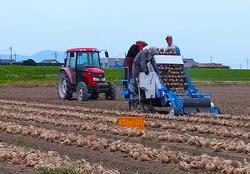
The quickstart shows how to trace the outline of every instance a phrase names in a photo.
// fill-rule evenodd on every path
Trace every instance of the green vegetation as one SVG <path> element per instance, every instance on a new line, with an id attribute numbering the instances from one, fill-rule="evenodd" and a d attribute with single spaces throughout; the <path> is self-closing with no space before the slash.
<path id="1" fill-rule="evenodd" d="M 122 78 L 124 77 L 124 69 L 116 68 L 106 68 L 105 71 L 105 77 L 108 81 L 112 81 L 113 82 L 118 81 Z"/>
<path id="2" fill-rule="evenodd" d="M 193 68 L 195 69 L 191 69 L 190 73 L 192 80 L 197 81 L 214 81 L 212 82 L 219 81 L 250 81 L 250 70 L 228 69 L 210 69 L 204 68 L 206 69 L 200 68 Z"/>
<path id="3" fill-rule="evenodd" d="M 0 84 L 22 84 L 39 85 L 44 84 L 51 85 L 55 85 L 60 67 L 56 66 L 16 66 L 18 65 L 10 66 L 5 65 L 0 67 Z M 190 70 L 189 74 L 190 74 L 193 81 L 198 82 L 209 82 L 224 83 L 225 81 L 230 82 L 250 82 L 250 70 L 243 70 L 221 69 L 204 69 L 195 68 Z M 124 70 L 117 68 L 106 68 L 105 71 L 105 76 L 108 81 L 116 82 L 120 80 L 121 72 L 124 77 Z"/>
<path id="4" fill-rule="evenodd" d="M 0 67 L 0 84 L 13 83 L 19 83 L 34 82 L 34 83 L 42 81 L 43 82 L 55 81 L 56 80 L 59 69 L 59 67 L 49 66 L 19 66 L 17 65 L 13 66 L 3 65 L 1 66 Z"/>

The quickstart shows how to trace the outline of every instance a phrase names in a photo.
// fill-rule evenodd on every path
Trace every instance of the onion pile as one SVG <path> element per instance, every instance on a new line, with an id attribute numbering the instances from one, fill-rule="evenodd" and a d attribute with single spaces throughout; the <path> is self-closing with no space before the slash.
<path id="1" fill-rule="evenodd" d="M 219 126 L 207 125 L 198 125 L 186 123 L 181 123 L 169 121 L 160 122 L 158 121 L 147 121 L 146 124 L 147 127 L 157 128 L 161 127 L 164 129 L 177 129 L 178 131 L 185 132 L 189 132 L 208 133 L 213 134 L 224 137 L 241 138 L 246 139 L 250 139 L 250 133 L 245 131 L 244 130 L 230 127 Z"/>
<path id="2" fill-rule="evenodd" d="M 184 73 L 184 69 L 183 65 L 179 64 L 159 64 L 158 66 L 160 73 L 160 79 L 162 79 L 163 83 L 171 90 L 176 92 L 180 92 L 184 93 L 186 91 L 187 81 L 187 80 Z"/>
<path id="3" fill-rule="evenodd" d="M 99 124 L 88 122 L 70 121 L 72 120 L 58 119 L 48 118 L 40 116 L 28 115 L 12 113 L 8 113 L 4 111 L 0 112 L 0 116 L 4 116 L 8 118 L 12 118 L 24 120 L 30 120 L 35 121 L 41 123 L 48 123 L 56 125 L 67 126 L 74 127 L 79 130 L 98 131 L 104 132 L 104 133 L 108 132 L 115 135 L 129 136 L 134 137 L 152 138 L 161 141 L 181 143 L 185 143 L 193 146 L 202 147 L 208 147 L 212 148 L 216 151 L 224 150 L 229 151 L 234 151 L 238 153 L 246 153 L 246 154 L 250 153 L 250 143 L 246 144 L 246 143 L 242 141 L 220 140 L 213 138 L 203 138 L 203 137 L 179 134 L 167 131 L 161 132 L 146 130 L 143 131 L 134 129 L 124 128 L 120 128 L 116 126 L 107 125 L 100 123 Z M 22 133 L 25 135 L 31 134 L 33 136 L 37 136 L 39 133 L 41 137 L 47 140 L 54 140 L 60 138 L 62 135 L 47 130 L 41 129 L 37 129 L 30 133 L 28 129 L 24 127 Z M 67 137 L 62 136 L 64 138 L 63 143 L 69 145 L 77 141 L 79 135 L 75 136 L 75 134 L 69 134 Z M 206 127 L 200 126 L 196 126 L 199 132 L 207 132 Z M 11 126 L 7 126 L 6 131 L 10 133 L 13 129 Z M 103 148 L 94 143 L 92 148 L 97 149 Z M 14 130 L 14 133 L 20 133 L 19 125 Z M 229 134 L 224 129 L 220 129 L 219 133 Z M 159 127 L 160 123 L 159 122 L 152 126 Z M 175 125 L 176 129 L 179 126 Z M 84 143 L 88 144 L 88 142 L 84 142 Z M 186 125 L 186 130 L 188 127 Z M 182 131 L 184 128 L 181 128 Z M 245 134 L 248 135 L 248 133 Z"/>
<path id="4" fill-rule="evenodd" d="M 151 160 L 159 160 L 165 163 L 169 161 L 174 162 L 180 165 L 182 168 L 185 161 L 188 165 L 183 166 L 188 166 L 194 169 L 198 169 L 211 170 L 204 166 L 205 162 L 207 164 L 215 165 L 214 159 L 218 159 L 220 165 L 216 164 L 218 166 L 212 170 L 226 170 L 229 165 L 234 170 L 241 167 L 243 165 L 236 161 L 226 160 L 217 157 L 201 156 L 192 156 L 188 155 L 178 152 L 171 151 L 167 148 L 163 147 L 160 149 L 153 149 L 146 147 L 141 144 L 131 143 L 127 143 L 120 140 L 111 142 L 113 141 L 103 138 L 98 138 L 95 136 L 91 136 L 83 137 L 82 135 L 71 133 L 66 134 L 58 132 L 54 130 L 49 130 L 41 128 L 37 128 L 33 126 L 24 126 L 9 122 L 5 123 L 0 121 L 0 130 L 5 130 L 10 133 L 19 133 L 28 136 L 36 136 L 44 139 L 48 141 L 52 141 L 60 143 L 67 145 L 84 146 L 96 150 L 104 149 L 108 149 L 114 152 L 118 151 L 127 154 L 136 160 L 144 161 Z M 193 139 L 195 143 L 198 139 Z M 193 161 L 190 163 L 188 162 Z"/>
<path id="5" fill-rule="evenodd" d="M 100 165 L 96 165 L 98 164 L 91 165 L 88 161 L 84 160 L 73 162 L 68 158 L 70 157 L 61 157 L 57 152 L 53 151 L 41 152 L 43 151 L 36 150 L 29 148 L 20 147 L 2 142 L 0 142 L 0 161 L 9 161 L 14 165 L 20 165 L 22 164 L 28 167 L 33 167 L 37 169 L 45 167 L 51 169 L 56 168 L 60 168 L 74 165 L 74 169 L 80 174 L 90 173 L 103 174 L 119 174 L 119 172 L 115 170 L 109 170 L 105 169 Z"/>
<path id="6" fill-rule="evenodd" d="M 187 118 L 185 117 L 174 117 L 163 114 L 159 114 L 155 113 L 154 114 L 146 113 L 126 112 L 114 110 L 96 109 L 92 108 L 88 108 L 81 106 L 70 106 L 51 104 L 47 104 L 36 102 L 31 102 L 33 103 L 22 101 L 10 100 L 6 100 L 0 99 L 0 103 L 13 105 L 14 106 L 21 106 L 34 107 L 45 108 L 46 110 L 51 109 L 56 109 L 60 110 L 64 112 L 70 112 L 70 114 L 74 113 L 75 115 L 76 111 L 80 114 L 87 113 L 97 113 L 113 115 L 115 117 L 123 115 L 138 116 L 143 116 L 145 117 L 158 119 L 169 120 L 179 119 L 181 122 L 180 118 Z M 220 117 L 216 118 L 216 119 L 221 120 L 222 118 L 226 119 L 241 120 L 250 121 L 250 117 L 242 115 L 238 116 L 230 116 L 232 115 L 221 114 Z M 197 117 L 198 115 L 198 119 L 200 116 L 209 118 L 207 121 L 209 122 L 211 118 L 215 119 L 215 117 L 212 115 L 208 113 L 198 113 L 200 114 L 196 114 L 191 117 L 188 118 Z M 194 122 L 200 122 L 195 119 Z M 236 126 L 241 124 L 243 123 L 238 124 L 237 122 Z M 236 125 L 234 124 L 233 123 L 232 127 Z M 41 110 L 35 110 L 39 112 Z M 192 122 L 192 119 L 188 120 Z M 246 126 L 249 127 L 248 123 Z M 57 112 L 61 112 L 59 111 L 54 111 Z M 227 125 L 230 126 L 230 125 L 231 124 Z M 185 121 L 187 120 L 182 120 Z"/>

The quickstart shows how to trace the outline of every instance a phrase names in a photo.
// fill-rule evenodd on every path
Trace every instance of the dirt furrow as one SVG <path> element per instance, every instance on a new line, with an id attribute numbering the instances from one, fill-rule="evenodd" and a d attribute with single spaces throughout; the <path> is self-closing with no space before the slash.
<path id="1" fill-rule="evenodd" d="M 58 126 L 63 126 L 59 130 L 64 132 L 73 131 L 76 133 L 83 133 L 82 131 L 97 134 L 102 137 L 108 138 L 113 140 L 119 138 L 123 139 L 127 137 L 129 138 L 125 141 L 134 142 L 139 142 L 145 145 L 150 145 L 145 142 L 143 142 L 143 139 L 147 139 L 155 142 L 154 149 L 156 146 L 156 144 L 159 144 L 158 147 L 165 142 L 169 144 L 174 144 L 173 148 L 179 147 L 178 143 L 181 144 L 185 143 L 187 147 L 181 149 L 186 149 L 187 152 L 190 152 L 190 149 L 195 150 L 192 146 L 199 147 L 196 150 L 198 155 L 201 147 L 201 151 L 206 151 L 206 153 L 212 153 L 215 151 L 220 151 L 223 149 L 227 151 L 231 151 L 230 155 L 238 160 L 243 157 L 248 158 L 248 155 L 240 155 L 233 153 L 233 151 L 240 152 L 239 150 L 245 147 L 241 144 L 245 142 L 238 141 L 234 141 L 235 144 L 229 143 L 229 141 L 225 141 L 227 146 L 223 148 L 223 141 L 219 141 L 215 139 L 206 139 L 195 136 L 186 135 L 182 135 L 170 132 L 162 132 L 161 134 L 151 131 L 139 131 L 132 129 L 123 129 L 115 127 L 113 129 L 109 126 L 104 127 L 100 124 L 99 126 L 94 124 L 92 128 L 91 127 L 82 129 L 82 125 L 73 121 L 72 126 L 68 120 L 66 123 L 60 122 L 60 120 L 56 120 L 61 124 L 57 124 L 53 119 L 52 121 L 48 120 L 45 123 L 43 119 L 39 121 L 37 116 L 32 117 L 13 113 L 5 113 L 0 116 L 7 116 L 5 117 L 14 119 L 8 119 L 3 121 L 10 121 L 15 122 L 17 118 L 17 120 L 25 120 L 20 123 L 27 125 L 31 124 L 40 127 L 50 128 L 49 129 L 53 128 L 58 130 L 57 128 L 53 127 L 53 125 Z M 217 144 L 206 144 L 211 141 L 217 141 Z M 47 126 L 44 124 L 50 122 L 51 126 Z M 34 122 L 38 122 L 38 124 L 34 124 Z M 247 144 L 245 148 L 249 147 Z M 137 141 L 141 139 L 142 141 Z M 233 150 L 233 145 L 235 146 Z M 226 156 L 228 154 L 225 152 Z M 208 148 L 214 149 L 212 150 Z M 25 118 L 27 119 L 22 119 Z"/>
<path id="2" fill-rule="evenodd" d="M 40 121 L 45 123 L 49 122 L 56 125 L 61 124 L 58 120 L 64 123 L 65 126 L 75 126 L 83 130 L 86 129 L 93 129 L 101 131 L 107 131 L 113 134 L 119 134 L 123 133 L 123 135 L 130 135 L 135 136 L 137 133 L 130 131 L 126 133 L 124 130 L 121 130 L 115 127 L 114 123 L 116 119 L 94 115 L 77 114 L 77 113 L 71 115 L 71 113 L 63 113 L 52 111 L 44 111 L 33 109 L 14 106 L 10 106 L 0 106 L 4 110 L 11 110 L 21 112 L 27 111 L 29 115 L 28 119 L 37 118 L 38 117 Z M 167 132 L 172 132 L 174 133 L 179 131 L 184 133 L 188 133 L 192 136 L 205 136 L 211 138 L 221 139 L 221 137 L 226 137 L 222 139 L 230 138 L 234 138 L 241 139 L 249 140 L 250 134 L 239 129 L 226 128 L 221 126 L 215 128 L 210 126 L 202 125 L 183 124 L 179 123 L 170 122 L 166 123 L 145 121 L 148 128 L 154 128 L 154 131 L 160 132 L 164 132 L 168 130 Z M 67 118 L 72 116 L 73 119 L 68 120 L 67 122 Z M 84 120 L 77 120 L 76 117 L 82 119 Z M 39 115 L 40 113 L 45 115 L 48 117 L 42 116 L 44 115 Z M 112 131 L 106 127 L 113 128 Z M 33 117 L 29 112 L 32 111 Z M 68 125 L 70 121 L 71 125 Z M 217 136 L 211 136 L 215 134 Z M 6 116 L 9 114 L 5 114 Z M 160 130 L 158 129 L 160 126 Z M 88 124 L 88 126 L 85 125 Z"/>
<path id="3" fill-rule="evenodd" d="M 159 160 L 163 162 L 169 161 L 167 163 L 173 161 L 177 164 L 182 168 L 190 167 L 194 169 L 213 170 L 227 170 L 228 167 L 233 169 L 237 171 L 242 169 L 242 165 L 238 162 L 234 162 L 230 160 L 225 160 L 218 157 L 210 157 L 206 155 L 196 156 L 192 156 L 184 154 L 180 152 L 175 152 L 165 148 L 157 149 L 152 149 L 144 146 L 140 144 L 126 143 L 121 141 L 117 141 L 113 142 L 109 140 L 102 138 L 92 137 L 94 136 L 87 137 L 83 137 L 72 133 L 66 134 L 61 133 L 54 130 L 48 130 L 31 126 L 23 126 L 13 123 L 8 123 L 0 122 L 1 129 L 7 132 L 16 134 L 17 133 L 30 136 L 37 136 L 44 139 L 48 141 L 52 141 L 70 145 L 85 146 L 96 150 L 101 149 L 108 149 L 111 151 L 118 151 L 124 153 L 128 153 L 132 157 L 137 160 L 145 161 L 149 160 Z M 245 165 L 244 169 L 248 167 Z M 213 164 L 216 163 L 216 165 Z"/>

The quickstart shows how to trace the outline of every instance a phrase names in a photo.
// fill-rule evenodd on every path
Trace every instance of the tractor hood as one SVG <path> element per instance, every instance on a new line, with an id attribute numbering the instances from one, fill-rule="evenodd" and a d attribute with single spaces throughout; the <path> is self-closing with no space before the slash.
<path id="1" fill-rule="evenodd" d="M 85 68 L 84 70 L 87 72 L 96 73 L 101 74 L 99 73 L 103 73 L 105 72 L 101 69 L 97 68 Z"/>

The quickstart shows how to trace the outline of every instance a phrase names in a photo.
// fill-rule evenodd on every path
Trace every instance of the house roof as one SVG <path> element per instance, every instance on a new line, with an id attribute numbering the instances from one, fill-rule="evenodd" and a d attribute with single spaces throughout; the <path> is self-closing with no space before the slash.
<path id="1" fill-rule="evenodd" d="M 95 48 L 73 48 L 69 49 L 65 52 L 77 52 L 81 51 L 92 52 L 99 51 Z"/>
<path id="2" fill-rule="evenodd" d="M 223 65 L 219 63 L 201 63 L 197 62 L 193 59 L 189 58 L 185 58 L 183 59 L 185 67 L 193 67 L 208 68 L 229 68 L 229 66 Z"/>
<path id="3" fill-rule="evenodd" d="M 55 59 L 44 59 L 44 60 L 39 63 L 61 63 Z"/>
<path id="4" fill-rule="evenodd" d="M 199 63 L 198 67 L 207 68 L 205 67 L 210 68 L 226 68 L 230 66 L 228 66 L 217 63 Z"/>
<path id="5" fill-rule="evenodd" d="M 0 59 L 0 63 L 6 63 L 15 62 L 15 60 L 7 59 Z"/>

